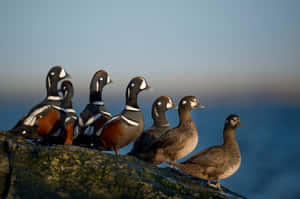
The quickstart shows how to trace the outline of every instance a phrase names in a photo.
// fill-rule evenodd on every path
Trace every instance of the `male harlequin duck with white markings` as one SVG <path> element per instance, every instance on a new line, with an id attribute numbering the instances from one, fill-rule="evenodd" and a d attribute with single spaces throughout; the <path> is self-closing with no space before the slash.
<path id="1" fill-rule="evenodd" d="M 239 126 L 241 126 L 240 119 L 237 115 L 231 114 L 226 119 L 223 133 L 223 137 L 224 141 L 223 145 L 215 146 L 206 149 L 194 155 L 183 163 L 179 163 L 171 162 L 172 165 L 181 169 L 185 173 L 208 181 L 208 185 L 216 188 L 222 191 L 219 181 L 232 175 L 237 171 L 240 165 L 241 161 L 241 156 L 239 146 L 235 139 L 235 129 Z M 218 181 L 216 185 L 210 183 L 211 180 L 215 180 Z"/>
<path id="2" fill-rule="evenodd" d="M 143 114 L 137 103 L 137 98 L 139 93 L 150 88 L 148 84 L 144 78 L 140 77 L 134 77 L 129 83 L 126 90 L 126 105 L 124 110 L 118 115 L 114 117 L 105 123 L 103 127 L 96 133 L 98 141 L 95 143 L 94 147 L 100 150 L 114 150 L 117 155 L 118 153 L 118 149 L 123 147 L 135 140 L 140 136 L 143 131 L 144 127 L 144 121 Z"/>
<path id="3" fill-rule="evenodd" d="M 77 119 L 76 111 L 73 109 L 72 104 L 72 100 L 74 93 L 74 91 L 73 86 L 71 82 L 67 80 L 66 80 L 62 83 L 60 91 L 62 92 L 63 99 L 62 102 L 62 107 L 59 111 L 61 116 L 60 119 L 50 133 L 42 139 L 39 143 L 45 145 L 62 144 L 67 145 L 71 145 L 73 141 L 74 128 L 77 124 Z"/>
<path id="4" fill-rule="evenodd" d="M 157 98 L 154 102 L 152 106 L 152 117 L 154 122 L 151 128 L 148 129 L 144 131 L 140 137 L 135 141 L 133 148 L 129 154 L 127 155 L 132 155 L 137 157 L 141 159 L 138 154 L 145 152 L 147 149 L 147 147 L 151 146 L 163 133 L 170 129 L 171 129 L 170 125 L 166 118 L 165 112 L 170 109 L 175 108 L 176 108 L 172 100 L 169 96 L 162 96 Z"/>
<path id="5" fill-rule="evenodd" d="M 84 109 L 80 115 L 78 126 L 76 128 L 75 133 L 74 144 L 77 145 L 89 147 L 92 142 L 93 144 L 93 139 L 95 139 L 95 134 L 103 125 L 107 121 L 111 118 L 111 114 L 107 110 L 102 99 L 102 91 L 105 85 L 110 84 L 112 81 L 110 77 L 107 72 L 103 70 L 98 70 L 94 75 L 91 81 L 90 86 L 90 94 L 89 99 L 90 103 L 86 105 L 85 109 Z"/>
<path id="6" fill-rule="evenodd" d="M 45 99 L 39 104 L 33 107 L 13 128 L 11 132 L 17 135 L 21 135 L 26 138 L 35 139 L 41 138 L 49 134 L 54 127 L 60 119 L 61 116 L 59 111 L 61 107 L 62 100 L 58 93 L 57 86 L 59 82 L 69 76 L 61 66 L 53 66 L 49 71 L 47 75 L 46 80 L 47 95 Z"/>
<path id="7" fill-rule="evenodd" d="M 76 112 L 73 108 L 72 104 L 72 100 L 74 93 L 74 91 L 72 83 L 69 81 L 64 81 L 61 86 L 61 88 L 64 100 L 63 101 L 64 114 L 65 114 L 63 118 L 64 118 L 63 123 L 63 144 L 71 145 L 73 141 L 74 129 L 77 124 L 78 118 Z"/>
<path id="8" fill-rule="evenodd" d="M 152 146 L 148 147 L 146 152 L 138 156 L 142 158 L 141 159 L 156 165 L 160 165 L 164 161 L 170 162 L 171 161 L 175 161 L 184 157 L 193 151 L 196 146 L 198 142 L 198 133 L 195 125 L 190 115 L 190 111 L 196 108 L 204 108 L 204 106 L 200 105 L 196 97 L 192 96 L 186 96 L 180 101 L 178 110 L 180 123 L 176 128 L 171 129 L 167 131 L 159 137 L 157 141 L 152 144 Z"/>

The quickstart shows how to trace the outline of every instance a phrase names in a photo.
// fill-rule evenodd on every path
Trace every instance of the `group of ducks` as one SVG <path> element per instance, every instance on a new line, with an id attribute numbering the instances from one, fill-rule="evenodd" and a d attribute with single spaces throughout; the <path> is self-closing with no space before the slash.
<path id="1" fill-rule="evenodd" d="M 224 141 L 223 145 L 214 146 L 197 153 L 187 160 L 181 163 L 176 163 L 176 160 L 183 158 L 192 152 L 198 144 L 198 135 L 196 126 L 191 118 L 190 111 L 196 108 L 204 108 L 194 96 L 186 96 L 182 98 L 178 106 L 179 120 L 178 127 L 172 128 L 166 119 L 165 112 L 170 109 L 177 108 L 170 97 L 166 96 L 159 97 L 153 102 L 152 110 L 153 126 L 144 131 L 144 121 L 143 114 L 138 105 L 137 98 L 139 93 L 150 88 L 146 80 L 142 77 L 134 77 L 129 83 L 126 89 L 126 102 L 124 110 L 119 114 L 113 117 L 107 110 L 102 100 L 102 91 L 105 85 L 110 84 L 112 81 L 107 72 L 103 70 L 97 71 L 92 78 L 90 85 L 90 90 L 89 103 L 80 114 L 79 119 L 72 105 L 72 100 L 74 92 L 72 84 L 69 80 L 65 80 L 70 75 L 60 66 L 53 66 L 48 73 L 46 79 L 47 96 L 41 103 L 33 107 L 13 128 L 10 132 L 24 137 L 40 144 L 49 145 L 55 144 L 76 145 L 103 150 L 111 150 L 118 154 L 118 150 L 132 142 L 135 141 L 133 148 L 129 154 L 155 165 L 159 165 L 163 162 L 169 162 L 171 166 L 179 168 L 185 173 L 208 181 L 208 185 L 216 188 L 222 191 L 219 180 L 230 176 L 237 171 L 241 162 L 241 157 L 238 144 L 235 139 L 235 128 L 240 125 L 240 120 L 238 116 L 233 114 L 229 115 L 226 119 L 223 133 Z M 57 90 L 58 84 L 62 80 L 61 88 Z M 216 185 L 211 183 L 212 180 L 216 180 Z"/>

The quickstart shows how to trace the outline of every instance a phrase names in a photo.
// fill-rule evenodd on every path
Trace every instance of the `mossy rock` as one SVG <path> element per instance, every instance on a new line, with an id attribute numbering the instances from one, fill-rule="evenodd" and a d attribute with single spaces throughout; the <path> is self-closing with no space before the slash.
<path id="1" fill-rule="evenodd" d="M 0 132 L 0 194 L 1 198 L 10 199 L 39 199 L 43 198 L 47 199 L 86 198 L 90 199 L 99 198 L 172 198 L 201 198 L 205 199 L 224 198 L 245 198 L 224 188 L 225 193 L 221 193 L 211 188 L 206 186 L 204 181 L 185 175 L 173 169 L 156 167 L 130 156 L 119 156 L 108 154 L 95 150 L 74 146 L 64 146 L 60 145 L 47 147 L 34 145 L 21 138 L 17 138 L 7 132 Z"/>

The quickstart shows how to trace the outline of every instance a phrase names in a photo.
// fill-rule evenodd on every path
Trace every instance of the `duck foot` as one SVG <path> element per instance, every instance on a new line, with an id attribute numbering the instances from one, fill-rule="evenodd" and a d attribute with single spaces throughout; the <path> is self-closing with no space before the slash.
<path id="1" fill-rule="evenodd" d="M 169 167 L 173 169 L 177 169 L 178 168 L 174 165 L 176 165 L 176 161 L 170 161 L 169 163 Z"/>
<path id="2" fill-rule="evenodd" d="M 224 192 L 223 191 L 220 184 L 219 180 L 217 180 L 216 184 L 212 184 L 209 179 L 207 182 L 207 185 L 216 189 L 220 191 L 220 192 Z"/>

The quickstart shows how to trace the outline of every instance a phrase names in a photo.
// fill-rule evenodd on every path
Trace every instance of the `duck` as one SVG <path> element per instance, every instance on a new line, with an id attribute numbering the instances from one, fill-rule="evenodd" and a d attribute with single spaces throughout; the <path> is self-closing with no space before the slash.
<path id="1" fill-rule="evenodd" d="M 103 87 L 113 82 L 112 81 L 106 70 L 99 70 L 94 74 L 90 83 L 90 87 L 89 104 L 86 105 L 84 109 L 80 114 L 78 125 L 75 128 L 75 133 L 73 141 L 73 145 L 78 145 L 86 147 L 89 147 L 95 137 L 95 134 L 104 124 L 107 121 L 111 118 L 111 114 L 106 108 L 102 98 Z"/>
<path id="2" fill-rule="evenodd" d="M 152 109 L 152 113 L 153 125 L 148 129 L 144 131 L 143 132 L 141 136 L 136 140 L 131 151 L 131 152 L 127 154 L 130 155 L 137 157 L 141 159 L 138 154 L 145 152 L 148 146 L 152 146 L 150 145 L 157 140 L 160 136 L 168 130 L 172 128 L 166 118 L 165 112 L 171 109 L 177 108 L 170 97 L 168 96 L 160 96 L 153 102 Z"/>
<path id="3" fill-rule="evenodd" d="M 66 80 L 62 82 L 61 87 L 58 91 L 62 93 L 63 98 L 62 103 L 62 107 L 59 111 L 61 116 L 60 119 L 50 133 L 42 139 L 38 139 L 38 144 L 45 145 L 52 145 L 56 144 L 67 145 L 72 145 L 73 142 L 74 128 L 77 124 L 78 118 L 75 110 L 73 109 L 72 100 L 74 93 L 74 89 L 72 84 L 70 80 Z"/>
<path id="4" fill-rule="evenodd" d="M 235 173 L 239 169 L 241 162 L 241 155 L 240 151 L 239 146 L 235 138 L 235 129 L 241 125 L 239 116 L 235 114 L 231 114 L 226 118 L 223 133 L 223 139 L 224 141 L 222 145 L 213 146 L 206 149 L 193 155 L 192 157 L 181 163 L 169 162 L 174 166 L 181 169 L 182 172 L 201 179 L 207 180 L 208 186 L 218 189 L 220 191 L 222 191 L 220 180 L 229 177 Z M 216 184 L 211 183 L 212 180 L 216 180 Z"/>
<path id="5" fill-rule="evenodd" d="M 136 140 L 142 133 L 144 129 L 144 119 L 142 111 L 138 105 L 138 94 L 143 91 L 151 89 L 145 78 L 139 76 L 132 79 L 127 86 L 126 91 L 126 102 L 125 107 L 121 113 L 113 117 L 104 124 L 102 128 L 97 131 L 95 141 L 91 146 L 99 150 L 114 151 L 117 156 L 118 154 L 118 150 Z"/>
<path id="6" fill-rule="evenodd" d="M 24 115 L 10 131 L 12 133 L 18 136 L 21 136 L 27 139 L 31 139 L 36 140 L 44 137 L 48 135 L 55 127 L 61 116 L 59 111 L 62 110 L 62 99 L 59 95 L 57 87 L 58 83 L 66 78 L 71 76 L 66 72 L 62 66 L 55 66 L 50 68 L 46 77 L 46 86 L 47 94 L 43 101 L 33 107 L 28 113 Z"/>
<path id="7" fill-rule="evenodd" d="M 195 124 L 191 117 L 190 113 L 192 109 L 199 108 L 204 108 L 204 105 L 199 104 L 198 99 L 194 96 L 186 96 L 181 99 L 178 107 L 179 121 L 178 126 L 167 131 L 158 138 L 151 146 L 147 147 L 147 151 L 140 155 L 141 159 L 147 162 L 151 163 L 155 165 L 159 165 L 164 161 L 168 162 L 172 161 L 173 162 L 184 157 L 193 151 L 197 145 L 198 141 L 198 132 Z"/>

